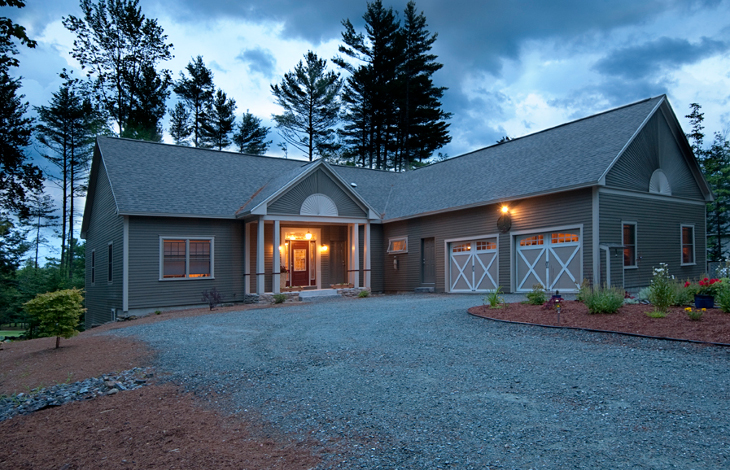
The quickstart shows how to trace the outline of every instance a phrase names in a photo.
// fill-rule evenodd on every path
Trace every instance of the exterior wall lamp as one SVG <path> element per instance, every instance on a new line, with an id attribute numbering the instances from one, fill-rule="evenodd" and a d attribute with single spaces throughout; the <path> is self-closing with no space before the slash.
<path id="1" fill-rule="evenodd" d="M 511 215 L 509 211 L 509 207 L 507 205 L 503 205 L 500 210 L 501 214 L 497 222 L 497 226 L 498 230 L 502 233 L 507 233 L 511 228 L 512 221 L 511 220 Z"/>

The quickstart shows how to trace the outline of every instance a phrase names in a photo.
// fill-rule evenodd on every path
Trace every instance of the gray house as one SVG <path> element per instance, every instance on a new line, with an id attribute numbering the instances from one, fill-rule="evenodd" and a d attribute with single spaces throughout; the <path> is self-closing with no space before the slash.
<path id="1" fill-rule="evenodd" d="M 224 152 L 114 138 L 97 138 L 81 235 L 86 239 L 88 326 L 113 320 L 117 315 L 138 314 L 161 308 L 201 304 L 201 293 L 214 287 L 229 301 L 243 301 L 246 295 L 301 289 L 325 289 L 344 283 L 385 292 L 412 291 L 417 288 L 450 293 L 484 292 L 500 286 L 506 292 L 526 292 L 539 283 L 552 290 L 575 291 L 582 280 L 630 288 L 649 285 L 653 268 L 664 261 L 679 278 L 697 278 L 705 269 L 706 244 L 705 203 L 713 197 L 666 96 L 658 96 L 456 157 L 415 171 L 401 173 Z"/>

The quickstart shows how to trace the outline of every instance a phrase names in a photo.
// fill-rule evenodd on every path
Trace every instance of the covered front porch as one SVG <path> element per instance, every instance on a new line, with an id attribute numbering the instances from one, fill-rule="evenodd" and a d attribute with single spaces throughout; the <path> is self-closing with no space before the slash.
<path id="1" fill-rule="evenodd" d="M 244 221 L 244 280 L 245 294 L 263 294 L 314 290 L 371 287 L 371 223 L 366 219 L 357 219 L 322 217 L 292 217 L 267 215 Z"/>

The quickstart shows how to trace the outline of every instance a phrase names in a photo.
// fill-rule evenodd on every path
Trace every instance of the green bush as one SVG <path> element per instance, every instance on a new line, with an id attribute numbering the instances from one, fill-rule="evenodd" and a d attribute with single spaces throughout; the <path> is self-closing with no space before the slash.
<path id="1" fill-rule="evenodd" d="M 690 320 L 695 321 L 700 321 L 702 317 L 702 316 L 705 312 L 705 308 L 699 309 L 694 309 L 691 307 L 687 307 L 685 310 Z"/>
<path id="2" fill-rule="evenodd" d="M 532 290 L 532 291 L 526 294 L 527 299 L 529 304 L 534 305 L 543 305 L 546 301 L 546 295 L 545 288 L 540 284 L 534 284 Z"/>
<path id="3" fill-rule="evenodd" d="M 654 272 L 650 287 L 649 300 L 659 312 L 665 313 L 669 307 L 675 304 L 675 283 L 674 279 L 670 277 L 666 263 L 660 263 L 659 268 L 654 268 Z"/>
<path id="4" fill-rule="evenodd" d="M 277 304 L 283 303 L 286 301 L 287 297 L 287 295 L 283 293 L 273 294 L 274 303 Z"/>
<path id="5" fill-rule="evenodd" d="M 674 299 L 673 306 L 684 306 L 688 305 L 693 304 L 694 300 L 694 294 L 692 290 L 687 288 L 680 282 L 673 282 L 674 294 Z"/>
<path id="6" fill-rule="evenodd" d="M 500 296 L 501 292 L 501 286 L 498 286 L 497 288 L 489 292 L 485 298 L 484 297 L 484 302 L 489 304 L 490 308 L 500 308 L 500 304 L 504 304 L 504 299 Z"/>
<path id="7" fill-rule="evenodd" d="M 585 302 L 585 299 L 588 294 L 590 294 L 591 290 L 591 286 L 589 280 L 584 278 L 579 288 L 579 290 L 576 296 L 576 300 L 581 302 Z"/>
<path id="8" fill-rule="evenodd" d="M 719 308 L 725 313 L 730 313 L 730 288 L 726 287 L 720 291 L 717 297 L 715 297 L 715 301 Z"/>
<path id="9" fill-rule="evenodd" d="M 56 348 L 60 348 L 60 337 L 68 339 L 78 334 L 77 325 L 84 310 L 82 306 L 83 298 L 81 290 L 74 288 L 43 294 L 39 294 L 33 299 L 24 304 L 25 311 L 38 322 L 41 331 L 51 336 L 56 336 Z"/>
<path id="10" fill-rule="evenodd" d="M 366 290 L 363 290 L 358 293 L 358 298 L 365 298 L 369 296 L 370 292 Z"/>
<path id="11" fill-rule="evenodd" d="M 651 291 L 651 287 L 645 287 L 641 289 L 640 289 L 637 295 L 637 299 L 640 301 L 649 301 L 649 295 Z"/>
<path id="12" fill-rule="evenodd" d="M 607 288 L 605 287 L 601 289 L 593 289 L 586 292 L 584 300 L 585 305 L 587 306 L 590 314 L 612 314 L 617 313 L 619 308 L 624 304 L 624 292 L 622 289 L 614 288 Z"/>

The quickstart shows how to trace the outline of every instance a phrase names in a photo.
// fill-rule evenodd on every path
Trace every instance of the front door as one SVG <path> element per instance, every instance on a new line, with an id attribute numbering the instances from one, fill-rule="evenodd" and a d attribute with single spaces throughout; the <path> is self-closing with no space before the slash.
<path id="1" fill-rule="evenodd" d="M 330 264 L 330 284 L 344 284 L 347 278 L 346 275 L 345 248 L 345 241 L 331 241 Z"/>
<path id="2" fill-rule="evenodd" d="M 426 238 L 422 240 L 422 284 L 435 284 L 435 249 L 434 238 Z"/>
<path id="3" fill-rule="evenodd" d="M 291 275 L 290 286 L 309 286 L 310 282 L 309 281 L 310 276 L 309 271 L 309 257 L 310 241 L 292 241 L 290 250 L 291 256 L 290 262 L 291 270 Z"/>

